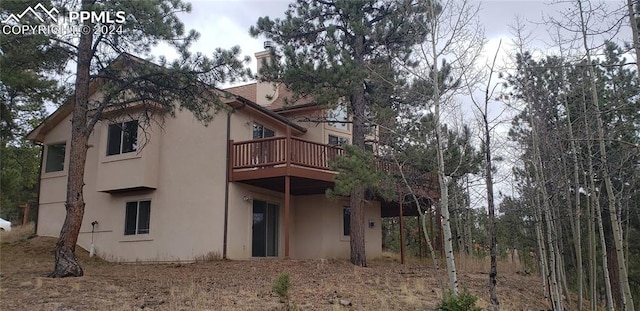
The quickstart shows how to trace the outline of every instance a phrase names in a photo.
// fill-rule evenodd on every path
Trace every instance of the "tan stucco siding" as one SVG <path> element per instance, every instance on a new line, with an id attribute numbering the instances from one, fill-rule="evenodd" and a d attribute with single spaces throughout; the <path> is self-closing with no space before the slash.
<path id="1" fill-rule="evenodd" d="M 93 239 L 97 253 L 107 260 L 127 262 L 134 261 L 189 261 L 208 254 L 223 255 L 225 213 L 225 183 L 227 171 L 227 115 L 222 111 L 207 127 L 196 120 L 189 111 L 176 113 L 176 118 L 167 118 L 163 128 L 155 125 L 147 131 L 147 136 L 139 129 L 138 142 L 144 148 L 133 153 L 111 156 L 106 155 L 108 120 L 98 123 L 89 139 L 85 176 L 84 194 L 86 206 L 78 243 L 82 248 L 89 249 L 91 244 L 91 222 L 98 221 Z M 342 207 L 348 203 L 332 201 L 322 195 L 292 196 L 290 215 L 290 256 L 296 258 L 349 258 L 349 239 L 342 235 Z M 230 183 L 228 197 L 228 224 L 227 257 L 231 259 L 246 259 L 252 257 L 252 201 L 257 199 L 279 205 L 278 256 L 284 256 L 284 194 L 238 183 Z M 67 142 L 64 171 L 42 174 L 38 231 L 39 235 L 58 236 L 65 216 L 64 204 L 66 189 L 71 130 L 69 116 L 48 133 L 44 140 L 46 158 L 46 144 Z M 275 131 L 276 136 L 286 136 L 286 128 L 281 124 L 248 109 L 241 109 L 230 116 L 230 138 L 236 141 L 252 140 L 253 123 L 259 123 Z M 126 206 L 127 202 L 151 200 L 149 234 L 124 235 Z M 374 257 L 381 255 L 380 206 L 374 202 L 366 207 L 366 222 L 373 220 L 376 227 L 366 229 L 367 256 Z M 302 138 L 325 143 L 327 131 L 323 124 L 312 127 Z"/>
<path id="2" fill-rule="evenodd" d="M 91 221 L 99 221 L 94 238 L 96 251 L 110 261 L 168 261 L 189 260 L 211 253 L 222 254 L 224 214 L 224 202 L 226 166 L 226 114 L 219 114 L 207 128 L 188 112 L 178 112 L 176 118 L 167 119 L 163 130 L 157 127 L 150 130 L 150 139 L 139 153 L 106 157 L 106 122 L 98 124 L 89 140 L 90 147 L 87 157 L 84 194 L 86 203 L 85 213 L 78 244 L 87 250 L 91 243 Z M 65 213 L 63 205 L 66 185 L 66 166 L 60 177 L 43 176 L 42 180 L 38 235 L 58 236 Z M 150 234 L 124 235 L 125 208 L 126 202 L 151 199 L 150 224 Z M 102 182 L 110 188 L 124 188 L 149 184 L 139 184 L 145 180 L 154 180 L 157 190 L 129 191 L 111 194 L 98 191 L 97 185 Z M 69 122 L 63 121 L 47 135 L 45 143 L 69 140 L 70 132 Z M 142 142 L 143 134 L 139 130 L 139 141 Z"/>
<path id="3" fill-rule="evenodd" d="M 330 200 L 324 195 L 311 195 L 309 196 L 292 196 L 290 215 L 290 257 L 295 258 L 349 258 L 350 254 L 349 237 L 342 235 L 342 207 L 349 203 Z M 229 197 L 229 224 L 228 259 L 246 259 L 252 257 L 252 228 L 253 200 L 260 200 L 279 205 L 279 238 L 278 253 L 279 257 L 284 256 L 284 199 L 283 194 L 262 189 L 238 183 L 231 183 Z M 379 257 L 382 251 L 380 226 L 381 222 L 379 204 L 375 202 L 366 205 L 366 224 L 370 220 L 375 223 L 374 229 L 367 226 L 365 230 L 367 257 Z"/>
<path id="4" fill-rule="evenodd" d="M 259 200 L 279 205 L 278 254 L 284 254 L 284 195 L 280 193 L 252 186 L 239 183 L 231 183 L 229 186 L 229 222 L 227 258 L 232 259 L 246 259 L 252 257 L 252 250 L 253 200 Z"/>
<path id="5" fill-rule="evenodd" d="M 37 234 L 41 236 L 48 236 L 55 237 L 59 236 L 62 224 L 64 220 L 65 214 L 65 209 L 64 202 L 52 203 L 42 203 L 42 200 L 38 209 L 38 217 L 41 221 L 38 222 L 37 230 Z"/>

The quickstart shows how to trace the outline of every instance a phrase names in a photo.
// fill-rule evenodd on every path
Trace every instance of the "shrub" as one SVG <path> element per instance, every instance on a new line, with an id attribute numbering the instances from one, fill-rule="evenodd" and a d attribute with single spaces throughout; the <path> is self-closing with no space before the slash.
<path id="1" fill-rule="evenodd" d="M 442 301 L 437 306 L 435 310 L 438 311 L 481 311 L 482 309 L 476 306 L 477 297 L 465 290 L 461 292 L 456 296 L 449 291 L 445 294 L 445 296 Z"/>
<path id="2" fill-rule="evenodd" d="M 290 281 L 290 277 L 288 273 L 283 273 L 278 276 L 278 277 L 274 282 L 272 286 L 272 290 L 280 297 L 281 302 L 285 302 L 288 300 L 289 296 L 289 290 L 291 286 Z"/>

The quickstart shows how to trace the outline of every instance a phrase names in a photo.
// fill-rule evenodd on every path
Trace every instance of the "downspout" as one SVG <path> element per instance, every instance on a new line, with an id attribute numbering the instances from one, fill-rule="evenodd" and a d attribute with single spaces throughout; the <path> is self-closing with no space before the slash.
<path id="1" fill-rule="evenodd" d="M 41 196 L 41 184 L 44 159 L 44 144 L 40 143 L 35 143 L 35 144 L 40 146 L 41 148 L 40 159 L 40 168 L 39 172 L 37 185 L 36 189 L 37 193 L 36 200 L 35 218 L 34 225 L 34 234 L 37 235 L 38 222 L 39 218 L 40 194 Z"/>
<path id="2" fill-rule="evenodd" d="M 229 174 L 228 170 L 225 174 L 225 186 L 224 209 L 224 216 L 223 249 L 223 253 L 222 258 L 227 260 L 227 251 L 228 229 L 228 221 L 229 199 Z M 230 129 L 230 122 L 231 112 L 227 112 L 226 140 L 226 161 L 227 167 L 229 164 L 230 159 L 229 154 Z"/>

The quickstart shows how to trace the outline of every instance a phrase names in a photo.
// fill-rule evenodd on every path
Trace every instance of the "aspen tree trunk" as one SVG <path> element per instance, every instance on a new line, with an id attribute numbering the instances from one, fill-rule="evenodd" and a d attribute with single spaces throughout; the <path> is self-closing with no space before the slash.
<path id="1" fill-rule="evenodd" d="M 555 253 L 557 258 L 556 263 L 558 274 L 558 279 L 561 287 L 560 298 L 565 297 L 568 302 L 569 292 L 564 261 L 564 254 L 563 250 L 565 249 L 563 243 L 561 246 L 560 243 L 564 240 L 563 235 L 562 226 L 556 220 L 560 219 L 558 208 L 560 204 L 557 196 L 553 196 L 553 206 L 551 206 L 552 222 L 553 231 L 555 234 L 555 238 L 553 242 L 554 248 Z"/>
<path id="2" fill-rule="evenodd" d="M 497 265 L 496 252 L 497 244 L 495 216 L 494 196 L 492 170 L 492 161 L 490 139 L 489 122 L 488 124 L 487 110 L 485 110 L 484 119 L 485 140 L 486 172 L 487 199 L 488 207 L 488 218 L 490 241 L 490 255 L 491 259 L 489 292 L 490 292 L 490 298 L 494 311 L 499 311 L 499 303 L 496 292 L 497 276 Z M 487 108 L 485 104 L 485 109 Z"/>
<path id="3" fill-rule="evenodd" d="M 633 0 L 627 0 L 627 6 L 629 18 L 630 25 L 632 32 L 632 41 L 636 56 L 636 60 L 637 72 L 638 78 L 640 78 L 640 38 L 637 21 L 635 17 L 635 12 L 633 6 Z"/>
<path id="4" fill-rule="evenodd" d="M 589 274 L 590 303 L 590 309 L 594 311 L 596 310 L 598 297 L 597 296 L 597 273 L 596 269 L 597 263 L 597 257 L 596 252 L 597 252 L 595 228 L 595 217 L 594 209 L 592 206 L 591 200 L 589 196 L 586 196 L 585 203 L 586 209 L 588 212 L 589 217 L 588 220 L 588 240 L 589 254 L 588 258 Z M 589 184 L 586 177 L 586 174 L 583 174 L 584 184 L 587 185 Z"/>
<path id="5" fill-rule="evenodd" d="M 539 201 L 538 195 L 536 192 L 535 197 L 535 205 L 534 209 L 535 221 L 535 227 L 536 237 L 538 248 L 539 265 L 540 269 L 542 290 L 545 299 L 549 299 L 550 294 L 548 288 L 548 270 L 546 250 L 543 232 L 542 227 L 541 205 Z"/>
<path id="6" fill-rule="evenodd" d="M 467 175 L 465 180 L 466 186 L 466 202 L 464 214 L 465 216 L 465 227 L 464 225 L 465 233 L 465 242 L 466 250 L 467 254 L 471 255 L 473 250 L 472 246 L 471 225 L 472 221 L 471 209 L 469 205 L 470 203 L 470 193 L 469 180 L 469 176 Z"/>
<path id="7" fill-rule="evenodd" d="M 607 307 L 609 311 L 615 311 L 614 302 L 612 292 L 610 276 L 607 253 L 607 248 L 606 244 L 602 218 L 601 214 L 602 212 L 599 201 L 599 195 L 596 194 L 595 202 L 595 211 L 598 227 L 599 233 L 602 252 L 602 262 L 604 278 L 606 294 L 607 296 Z"/>
<path id="8" fill-rule="evenodd" d="M 563 103 L 565 108 L 567 119 L 567 126 L 573 163 L 573 179 L 575 196 L 574 200 L 575 208 L 574 217 L 570 217 L 573 234 L 575 251 L 577 280 L 578 284 L 578 310 L 582 310 L 583 300 L 583 276 L 582 269 L 583 265 L 581 233 L 581 206 L 580 181 L 578 153 L 573 132 L 573 127 L 568 100 L 565 93 L 563 96 Z M 562 81 L 565 81 L 565 72 L 563 67 L 562 72 Z M 570 191 L 568 186 L 567 189 L 567 199 L 570 200 Z M 570 179 L 566 178 L 567 182 Z"/>
<path id="9" fill-rule="evenodd" d="M 483 109 L 475 101 L 473 101 L 480 113 L 482 118 L 485 165 L 485 179 L 487 199 L 488 219 L 488 227 L 490 243 L 490 261 L 489 288 L 490 300 L 494 311 L 499 311 L 499 303 L 496 290 L 497 280 L 497 240 L 495 214 L 494 191 L 492 156 L 491 134 L 488 114 L 489 112 L 488 107 L 491 95 L 490 90 L 491 80 L 493 75 L 497 57 L 501 45 L 500 41 L 492 62 L 485 90 L 484 102 Z"/>
<path id="10" fill-rule="evenodd" d="M 616 202 L 615 195 L 608 167 L 607 152 L 604 140 L 605 138 L 603 121 L 599 105 L 598 93 L 597 91 L 594 70 L 592 64 L 590 49 L 587 42 L 587 34 L 582 5 L 581 1 L 578 0 L 580 14 L 582 41 L 585 51 L 588 64 L 588 71 L 590 75 L 591 91 L 597 128 L 597 135 L 600 154 L 600 159 L 602 163 L 602 177 L 604 181 L 606 189 L 609 208 L 609 212 L 618 264 L 618 272 L 622 294 L 622 310 L 634 311 L 634 304 L 629 284 L 623 248 L 623 238 L 622 233 L 618 224 L 618 216 L 616 210 Z"/>
<path id="11" fill-rule="evenodd" d="M 438 38 L 437 37 L 437 18 L 431 18 L 431 47 L 433 58 L 433 66 L 431 74 L 433 85 L 433 93 L 432 98 L 434 107 L 435 123 L 435 133 L 437 146 L 438 178 L 440 189 L 440 203 L 442 227 L 445 257 L 446 258 L 447 272 L 449 280 L 449 288 L 455 297 L 458 293 L 458 286 L 457 273 L 453 249 L 450 217 L 449 210 L 448 180 L 445 174 L 444 150 L 445 148 L 441 126 L 441 100 L 438 62 L 439 62 L 437 47 Z M 429 6 L 432 17 L 436 17 L 436 12 L 435 3 L 431 2 Z"/>
<path id="12" fill-rule="evenodd" d="M 611 286 L 609 268 L 608 269 L 607 249 L 603 229 L 599 196 L 595 183 L 595 180 L 593 167 L 592 154 L 591 134 L 589 130 L 588 117 L 588 112 L 586 104 L 586 97 L 584 94 L 582 102 L 583 105 L 585 130 L 587 131 L 587 147 L 588 169 L 590 193 L 593 197 L 590 201 L 593 207 L 593 214 L 595 215 L 597 223 L 602 251 L 602 262 L 606 295 L 607 299 L 607 307 L 609 311 L 613 311 L 614 309 Z"/>
<path id="13" fill-rule="evenodd" d="M 552 217 L 548 200 L 549 197 L 546 188 L 546 182 L 544 174 L 542 170 L 542 163 L 539 148 L 541 146 L 538 138 L 538 126 L 535 116 L 531 116 L 532 135 L 533 165 L 536 184 L 538 188 L 542 211 L 542 218 L 544 218 L 548 252 L 548 264 L 550 275 L 550 296 L 554 310 L 563 310 L 559 284 L 558 283 L 557 255 L 554 243 Z"/>
<path id="14" fill-rule="evenodd" d="M 455 189 L 453 197 L 454 205 L 455 206 L 453 215 L 454 221 L 456 228 L 456 240 L 458 247 L 458 254 L 464 254 L 465 252 L 463 238 L 463 227 L 461 218 L 461 213 L 462 205 L 459 199 L 460 195 L 458 189 L 456 181 L 454 190 Z"/>
<path id="15" fill-rule="evenodd" d="M 439 101 L 440 100 L 436 99 L 435 109 L 436 121 L 436 133 L 438 165 L 438 177 L 440 188 L 440 195 L 441 193 L 440 203 L 442 226 L 444 241 L 444 248 L 447 268 L 447 272 L 449 280 L 449 288 L 454 296 L 458 294 L 458 285 L 457 274 L 452 244 L 452 236 L 450 223 L 448 189 L 447 184 L 448 182 L 444 172 L 445 168 L 444 163 L 442 133 L 439 118 L 440 114 Z M 437 72 L 433 75 L 437 76 Z"/>
<path id="16" fill-rule="evenodd" d="M 398 168 L 401 175 L 403 181 L 410 193 L 418 209 L 419 215 L 420 213 L 419 219 L 421 223 L 421 226 L 424 237 L 427 244 L 431 259 L 435 270 L 435 274 L 437 278 L 443 298 L 445 294 L 445 288 L 440 271 L 434 248 L 427 230 L 426 220 L 427 220 L 426 216 L 427 212 L 422 209 L 420 202 L 418 198 L 408 182 L 400 164 L 394 156 L 394 160 Z"/>
<path id="17" fill-rule="evenodd" d="M 574 139 L 568 107 L 567 110 L 568 124 L 570 139 L 570 143 L 573 155 L 573 175 L 574 179 L 575 205 L 574 219 L 575 227 L 573 234 L 576 256 L 576 267 L 578 286 L 578 310 L 582 310 L 583 301 L 584 273 L 582 272 L 583 262 L 582 254 L 581 221 L 582 212 L 581 207 L 580 180 L 578 159 L 577 150 Z"/>

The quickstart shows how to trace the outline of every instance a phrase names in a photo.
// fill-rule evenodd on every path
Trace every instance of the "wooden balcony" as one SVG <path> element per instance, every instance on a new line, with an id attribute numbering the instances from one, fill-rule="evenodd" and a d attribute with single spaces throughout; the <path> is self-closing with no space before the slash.
<path id="1" fill-rule="evenodd" d="M 326 189 L 333 186 L 333 178 L 337 173 L 330 168 L 330 163 L 345 152 L 342 148 L 309 141 L 294 137 L 272 137 L 239 142 L 229 141 L 229 162 L 228 172 L 230 181 L 241 182 L 284 193 L 284 176 L 291 176 L 291 194 L 299 195 L 324 193 Z"/>
<path id="2" fill-rule="evenodd" d="M 291 176 L 291 195 L 323 194 L 328 188 L 333 187 L 333 180 L 337 172 L 333 171 L 329 165 L 345 152 L 341 147 L 317 143 L 294 137 L 272 137 L 239 142 L 229 141 L 229 148 L 230 152 L 228 172 L 230 181 L 240 182 L 284 193 L 284 176 Z M 433 174 L 425 174 L 424 179 L 424 187 L 419 187 L 414 190 L 418 196 L 425 198 L 438 198 L 437 180 Z M 399 175 L 399 170 L 395 163 L 383 159 L 379 159 L 374 163 L 375 169 L 387 172 L 392 175 Z"/>
<path id="3" fill-rule="evenodd" d="M 323 194 L 326 190 L 334 185 L 334 178 L 338 172 L 331 170 L 330 163 L 345 153 L 343 148 L 322 144 L 288 136 L 284 137 L 274 137 L 237 142 L 229 141 L 228 180 L 234 182 L 239 182 L 279 192 L 284 193 L 284 223 L 285 257 L 289 257 L 289 225 L 291 202 L 291 195 Z M 400 202 L 387 202 L 381 201 L 381 215 L 384 217 L 417 215 L 417 210 L 411 201 L 404 203 L 404 197 L 402 187 L 398 185 Z M 431 207 L 431 202 L 426 198 L 433 198 L 432 180 L 427 179 L 432 174 L 425 174 L 425 187 L 416 191 L 425 205 Z M 375 169 L 384 171 L 393 175 L 399 175 L 399 169 L 393 162 L 377 159 L 375 165 Z"/>

